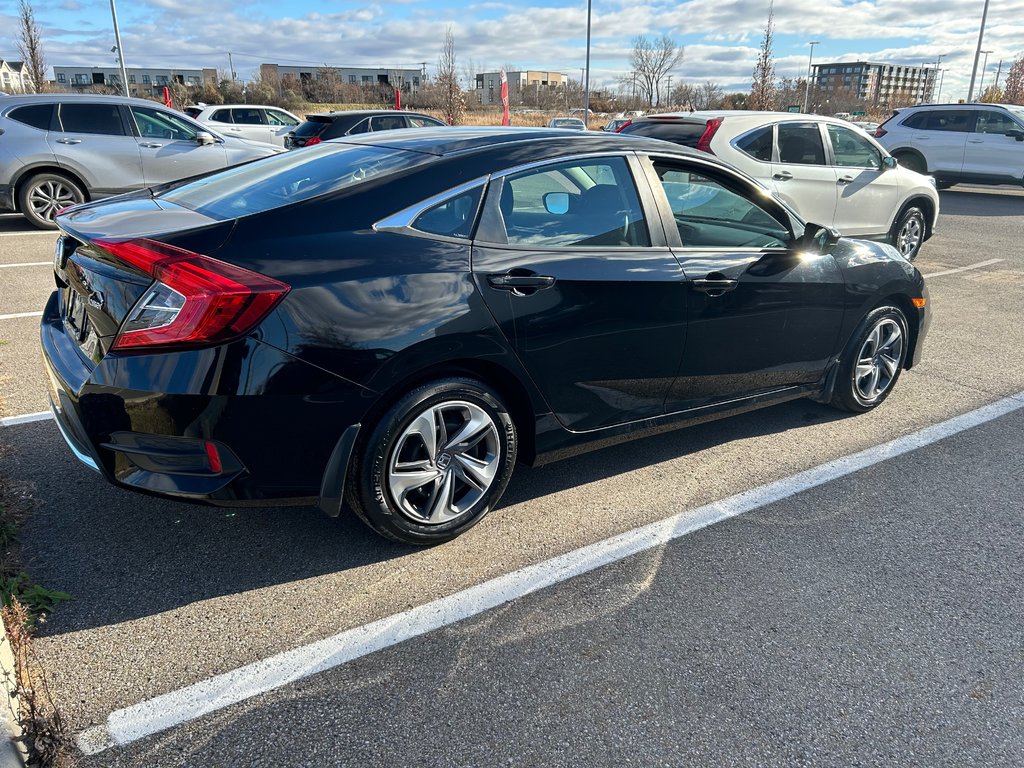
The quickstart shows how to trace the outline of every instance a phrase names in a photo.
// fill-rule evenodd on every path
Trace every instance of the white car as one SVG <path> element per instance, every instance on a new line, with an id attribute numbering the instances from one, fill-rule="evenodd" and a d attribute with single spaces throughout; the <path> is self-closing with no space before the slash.
<path id="1" fill-rule="evenodd" d="M 886 150 L 864 132 L 841 119 L 789 113 L 737 111 L 710 111 L 662 114 L 635 119 L 618 132 L 655 137 L 712 153 L 753 177 L 797 210 L 806 221 L 831 226 L 847 236 L 889 242 L 910 260 L 916 257 L 923 242 L 933 235 L 939 212 L 939 199 L 933 178 L 901 166 Z"/>
<path id="2" fill-rule="evenodd" d="M 297 127 L 303 121 L 293 114 L 280 108 L 260 105 L 229 104 L 225 105 L 207 105 L 187 107 L 184 111 L 194 119 L 213 128 L 223 134 L 248 140 L 274 144 L 284 147 L 286 135 Z"/>

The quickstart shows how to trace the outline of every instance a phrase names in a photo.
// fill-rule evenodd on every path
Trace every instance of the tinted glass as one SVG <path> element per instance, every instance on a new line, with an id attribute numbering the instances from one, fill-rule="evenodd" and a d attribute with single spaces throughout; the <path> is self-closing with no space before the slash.
<path id="1" fill-rule="evenodd" d="M 377 116 L 370 119 L 370 123 L 372 131 L 383 131 L 388 130 L 403 129 L 407 127 L 404 116 Z"/>
<path id="2" fill-rule="evenodd" d="M 548 166 L 505 178 L 502 190 L 500 205 L 508 243 L 546 247 L 585 246 L 648 246 L 650 242 L 647 228 L 633 182 L 624 158 L 604 158 L 599 160 L 581 161 Z M 550 203 L 549 193 L 560 193 L 561 205 Z"/>
<path id="3" fill-rule="evenodd" d="M 19 107 L 11 111 L 8 115 L 11 118 L 22 123 L 41 130 L 48 130 L 52 116 L 53 108 L 53 104 L 34 104 L 26 106 Z"/>
<path id="4" fill-rule="evenodd" d="M 772 126 L 766 126 L 745 135 L 736 140 L 736 147 L 747 154 L 756 159 L 767 162 L 772 160 L 773 134 Z"/>
<path id="5" fill-rule="evenodd" d="M 420 215 L 412 224 L 412 228 L 423 232 L 467 239 L 471 237 L 474 223 L 483 185 L 432 207 Z"/>
<path id="6" fill-rule="evenodd" d="M 194 118 L 198 116 L 202 111 L 202 109 L 198 107 L 188 107 L 183 110 L 185 114 L 189 115 L 189 116 Z"/>
<path id="7" fill-rule="evenodd" d="M 909 117 L 902 122 L 902 125 L 908 128 L 915 129 L 919 129 L 923 128 L 927 121 L 927 113 L 919 112 L 909 116 Z"/>
<path id="8" fill-rule="evenodd" d="M 218 219 L 228 219 L 273 209 L 356 185 L 364 180 L 382 176 L 429 161 L 429 157 L 420 153 L 366 146 L 320 144 L 301 151 L 279 154 L 221 172 L 167 191 L 158 197 Z"/>
<path id="9" fill-rule="evenodd" d="M 977 113 L 975 132 L 979 133 L 996 134 L 1005 135 L 1007 131 L 1016 130 L 1021 130 L 1021 126 L 1006 114 L 992 110 L 982 110 Z"/>
<path id="10" fill-rule="evenodd" d="M 706 124 L 702 122 L 693 123 L 681 122 L 638 122 L 634 121 L 622 129 L 619 133 L 626 134 L 633 134 L 666 140 L 685 146 L 695 148 L 699 139 L 706 129 Z"/>
<path id="11" fill-rule="evenodd" d="M 141 137 L 172 140 L 195 141 L 198 131 L 191 123 L 176 115 L 153 108 L 132 106 L 131 111 L 135 119 Z"/>
<path id="12" fill-rule="evenodd" d="M 881 169 L 881 153 L 867 139 L 856 132 L 841 126 L 828 125 L 827 129 L 830 137 L 837 166 Z"/>
<path id="13" fill-rule="evenodd" d="M 58 105 L 58 129 L 67 132 L 112 135 L 125 135 L 118 105 L 114 104 L 96 104 L 90 103 L 72 104 L 67 103 Z"/>
<path id="14" fill-rule="evenodd" d="M 655 162 L 655 168 L 672 209 L 683 246 L 723 248 L 749 247 L 754 248 L 785 247 L 790 237 L 789 229 L 753 201 L 708 177 L 665 162 Z"/>
<path id="15" fill-rule="evenodd" d="M 346 132 L 349 134 L 356 134 L 365 133 L 370 130 L 370 123 L 369 119 L 363 119 Z"/>
<path id="16" fill-rule="evenodd" d="M 231 110 L 227 109 L 220 109 L 211 114 L 211 119 L 214 121 L 226 123 L 232 123 Z"/>
<path id="17" fill-rule="evenodd" d="M 823 145 L 818 125 L 813 123 L 796 124 L 792 123 L 778 125 L 779 163 L 792 164 L 825 165 L 825 157 Z"/>
<path id="18" fill-rule="evenodd" d="M 263 114 L 261 110 L 256 108 L 235 108 L 231 110 L 232 119 L 235 124 L 252 125 L 257 125 L 264 124 Z"/>
<path id="19" fill-rule="evenodd" d="M 971 112 L 964 110 L 930 110 L 922 113 L 927 117 L 922 125 L 916 126 L 920 129 L 932 131 L 967 132 L 970 125 Z"/>
<path id="20" fill-rule="evenodd" d="M 330 118 L 319 118 L 311 117 L 299 125 L 294 132 L 295 137 L 306 138 L 319 135 L 331 122 Z"/>

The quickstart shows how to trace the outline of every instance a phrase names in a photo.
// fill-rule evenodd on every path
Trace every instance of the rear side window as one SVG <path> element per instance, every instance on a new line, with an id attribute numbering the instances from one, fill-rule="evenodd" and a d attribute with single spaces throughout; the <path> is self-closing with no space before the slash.
<path id="1" fill-rule="evenodd" d="M 193 118 L 196 118 L 202 111 L 202 109 L 198 107 L 187 107 L 183 110 L 184 113 Z"/>
<path id="2" fill-rule="evenodd" d="M 923 128 L 927 120 L 927 113 L 921 112 L 917 112 L 906 118 L 901 124 L 905 127 L 912 129 L 919 129 Z"/>
<path id="3" fill-rule="evenodd" d="M 166 191 L 158 197 L 216 219 L 227 219 L 263 212 L 341 190 L 369 179 L 384 176 L 428 162 L 430 158 L 424 154 L 380 147 L 337 144 L 322 144 L 297 152 L 289 152 L 231 168 Z"/>
<path id="4" fill-rule="evenodd" d="M 773 126 L 767 126 L 748 133 L 736 140 L 735 145 L 740 150 L 754 158 L 766 162 L 770 162 L 772 158 L 773 136 Z"/>
<path id="5" fill-rule="evenodd" d="M 264 118 L 261 110 L 253 108 L 236 108 L 231 110 L 232 116 L 232 120 L 235 124 L 250 125 L 257 125 L 264 124 Z"/>
<path id="6" fill-rule="evenodd" d="M 706 127 L 704 122 L 690 122 L 636 121 L 627 125 L 619 132 L 623 134 L 632 134 L 670 141 L 680 145 L 695 148 Z"/>
<path id="7" fill-rule="evenodd" d="M 301 138 L 307 138 L 320 135 L 331 122 L 330 118 L 309 118 L 295 129 L 294 136 Z"/>
<path id="8" fill-rule="evenodd" d="M 428 209 L 418 216 L 411 226 L 416 230 L 431 234 L 470 239 L 483 187 L 481 185 L 475 188 L 436 205 Z"/>
<path id="9" fill-rule="evenodd" d="M 231 110 L 226 109 L 222 109 L 214 112 L 211 116 L 211 120 L 224 123 L 232 123 Z"/>
<path id="10" fill-rule="evenodd" d="M 971 124 L 971 113 L 966 110 L 932 110 L 921 113 L 925 118 L 922 124 L 915 126 L 919 129 L 931 131 L 968 132 Z"/>
<path id="11" fill-rule="evenodd" d="M 365 133 L 369 132 L 370 128 L 370 119 L 364 119 L 345 132 L 350 135 Z M 341 135 L 339 132 L 337 135 Z"/>
<path id="12" fill-rule="evenodd" d="M 58 129 L 65 132 L 124 136 L 125 132 L 118 105 L 114 104 L 74 103 L 58 104 Z"/>
<path id="13" fill-rule="evenodd" d="M 48 130 L 50 125 L 53 109 L 53 104 L 33 104 L 31 105 L 19 107 L 8 113 L 8 117 L 29 126 L 42 130 Z"/>
<path id="14" fill-rule="evenodd" d="M 816 123 L 784 123 L 778 125 L 779 159 L 780 163 L 789 164 L 824 165 L 825 161 L 824 149 L 819 128 Z"/>
<path id="15" fill-rule="evenodd" d="M 380 131 L 402 129 L 407 127 L 404 116 L 378 116 L 371 119 L 371 129 L 374 131 Z"/>

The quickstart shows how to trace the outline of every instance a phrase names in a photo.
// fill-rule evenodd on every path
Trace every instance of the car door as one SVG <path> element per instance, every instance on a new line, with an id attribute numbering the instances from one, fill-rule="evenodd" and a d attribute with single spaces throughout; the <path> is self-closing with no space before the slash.
<path id="1" fill-rule="evenodd" d="M 844 282 L 840 270 L 830 255 L 803 253 L 795 244 L 791 220 L 783 207 L 741 177 L 691 161 L 656 156 L 647 161 L 652 184 L 660 194 L 667 235 L 684 274 L 687 312 L 687 340 L 679 375 L 672 388 L 667 405 L 670 410 L 684 410 L 784 387 L 817 382 L 835 354 L 843 315 Z"/>
<path id="2" fill-rule="evenodd" d="M 199 126 L 181 116 L 160 108 L 131 105 L 130 111 L 138 137 L 137 142 L 141 151 L 143 171 L 146 185 L 150 186 L 172 181 L 226 167 L 227 157 L 223 144 L 218 140 L 206 145 L 198 141 Z"/>
<path id="3" fill-rule="evenodd" d="M 269 128 L 270 142 L 280 146 L 284 146 L 286 135 L 294 130 L 300 121 L 294 116 L 282 110 L 271 108 L 264 108 L 263 111 Z"/>
<path id="4" fill-rule="evenodd" d="M 685 338 L 685 295 L 680 267 L 667 246 L 658 219 L 650 228 L 640 201 L 644 195 L 650 211 L 652 195 L 646 183 L 638 190 L 630 166 L 636 159 L 623 153 L 552 162 L 496 175 L 489 186 L 473 250 L 473 275 L 485 302 L 558 421 L 567 429 L 584 431 L 661 414 L 680 362 Z"/>
<path id="5" fill-rule="evenodd" d="M 837 179 L 838 197 L 833 226 L 843 234 L 853 236 L 880 235 L 887 233 L 899 206 L 899 192 L 898 175 L 883 166 L 881 150 L 869 139 L 858 131 L 840 125 L 826 124 L 826 132 L 832 161 L 839 175 Z"/>
<path id="6" fill-rule="evenodd" d="M 241 138 L 249 140 L 271 143 L 273 133 L 262 108 L 254 107 L 232 107 L 231 112 L 234 134 Z"/>
<path id="7" fill-rule="evenodd" d="M 139 146 L 130 131 L 120 105 L 115 102 L 58 102 L 54 111 L 52 128 L 47 135 L 47 142 L 58 163 L 79 175 L 86 182 L 91 196 L 115 194 L 144 187 L 144 176 Z"/>
<path id="8" fill-rule="evenodd" d="M 914 116 L 908 122 L 911 129 L 911 144 L 922 153 L 926 160 L 928 173 L 937 174 L 947 173 L 954 180 L 962 173 L 967 138 L 973 123 L 973 116 L 969 109 L 948 109 L 936 110 L 928 109 Z"/>
<path id="9" fill-rule="evenodd" d="M 772 175 L 767 184 L 778 196 L 788 203 L 807 221 L 829 226 L 833 223 L 838 198 L 836 169 L 827 162 L 822 136 L 818 123 L 809 121 L 779 123 L 776 128 L 776 145 L 771 166 Z"/>
<path id="10" fill-rule="evenodd" d="M 973 131 L 967 134 L 963 167 L 964 177 L 995 182 L 1014 181 L 1018 183 L 1024 178 L 1024 142 L 1017 140 L 1017 135 L 1024 130 L 1023 126 L 1006 113 L 995 109 L 977 109 Z"/>

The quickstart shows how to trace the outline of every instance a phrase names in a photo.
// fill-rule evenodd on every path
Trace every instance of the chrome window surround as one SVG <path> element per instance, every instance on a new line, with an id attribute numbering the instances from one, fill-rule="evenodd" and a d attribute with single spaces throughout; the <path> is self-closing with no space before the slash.
<path id="1" fill-rule="evenodd" d="M 487 183 L 489 177 L 485 176 L 447 190 L 404 209 L 373 224 L 372 229 L 378 232 L 394 232 L 449 242 L 468 243 L 469 239 L 436 234 L 417 230 L 412 227 L 413 222 L 422 214 L 429 209 L 468 192 Z"/>

